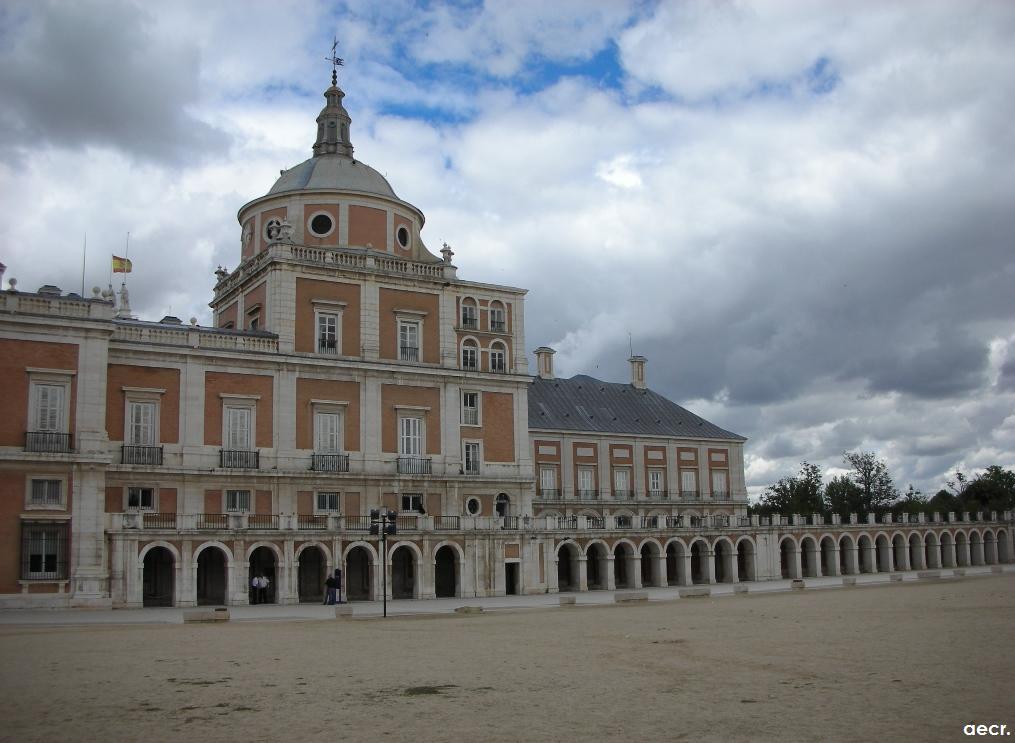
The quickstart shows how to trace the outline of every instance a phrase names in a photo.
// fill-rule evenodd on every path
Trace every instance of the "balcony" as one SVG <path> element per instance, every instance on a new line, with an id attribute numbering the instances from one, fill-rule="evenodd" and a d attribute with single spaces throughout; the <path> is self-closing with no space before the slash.
<path id="1" fill-rule="evenodd" d="M 648 498 L 654 500 L 663 500 L 667 498 L 667 492 L 663 490 L 649 490 L 647 494 Z"/>
<path id="2" fill-rule="evenodd" d="M 471 330 L 478 330 L 478 319 L 475 317 L 467 316 L 462 318 L 461 327 L 462 329 Z"/>
<path id="3" fill-rule="evenodd" d="M 463 473 L 468 476 L 475 476 L 480 474 L 480 467 L 478 462 L 468 462 L 463 469 Z"/>
<path id="4" fill-rule="evenodd" d="M 729 491 L 713 491 L 712 496 L 713 500 L 722 501 L 727 501 L 731 499 L 731 495 Z"/>
<path id="5" fill-rule="evenodd" d="M 504 359 L 491 358 L 490 365 L 490 371 L 494 373 L 506 373 L 507 371 L 506 365 Z"/>
<path id="6" fill-rule="evenodd" d="M 435 530 L 460 530 L 460 516 L 436 516 L 432 518 Z"/>
<path id="7" fill-rule="evenodd" d="M 559 499 L 561 496 L 561 492 L 559 488 L 541 488 L 540 493 L 541 497 L 545 499 Z"/>
<path id="8" fill-rule="evenodd" d="M 72 441 L 71 434 L 46 431 L 28 431 L 26 435 L 25 451 L 30 452 L 61 453 L 67 453 L 72 451 L 71 445 Z"/>
<path id="9" fill-rule="evenodd" d="M 317 472 L 330 472 L 345 473 L 349 472 L 349 456 L 346 454 L 318 454 L 316 453 L 312 455 L 311 470 Z"/>
<path id="10" fill-rule="evenodd" d="M 142 519 L 143 528 L 148 529 L 177 529 L 177 513 L 165 513 L 143 512 Z"/>
<path id="11" fill-rule="evenodd" d="M 605 529 L 605 517 L 598 517 L 590 516 L 586 518 L 587 529 Z"/>
<path id="12" fill-rule="evenodd" d="M 479 425 L 479 412 L 477 408 L 463 408 L 463 425 Z"/>
<path id="13" fill-rule="evenodd" d="M 419 353 L 419 346 L 400 346 L 399 351 L 399 360 L 403 361 L 418 362 L 420 354 Z"/>
<path id="14" fill-rule="evenodd" d="M 422 475 L 432 475 L 432 459 L 426 458 L 407 456 L 401 456 L 397 458 L 397 474 Z"/>
<path id="15" fill-rule="evenodd" d="M 343 528 L 350 531 L 360 531 L 367 532 L 370 530 L 371 520 L 369 516 L 346 516 L 341 519 Z"/>
<path id="16" fill-rule="evenodd" d="M 247 515 L 247 528 L 251 529 L 268 530 L 278 530 L 280 525 L 279 514 L 258 514 L 252 513 Z"/>
<path id="17" fill-rule="evenodd" d="M 633 499 L 634 495 L 634 491 L 630 490 L 614 490 L 613 493 L 614 498 L 618 500 L 629 500 Z"/>
<path id="18" fill-rule="evenodd" d="M 338 356 L 337 339 L 333 338 L 319 338 L 317 345 L 317 354 L 336 356 Z"/>
<path id="19" fill-rule="evenodd" d="M 259 469 L 259 451 L 235 450 L 222 449 L 220 453 L 220 468 Z"/>
<path id="20" fill-rule="evenodd" d="M 473 356 L 467 356 L 463 358 L 461 367 L 463 370 L 474 371 L 478 370 L 478 363 L 477 359 Z"/>
<path id="21" fill-rule="evenodd" d="M 297 517 L 297 530 L 323 530 L 328 528 L 328 516 L 325 514 L 299 514 Z"/>
<path id="22" fill-rule="evenodd" d="M 215 514 L 198 514 L 194 528 L 208 530 L 221 530 L 229 528 L 229 518 L 228 514 L 219 513 Z"/>
<path id="23" fill-rule="evenodd" d="M 701 500 L 701 495 L 699 491 L 693 490 L 683 490 L 680 494 L 680 499 L 684 501 L 688 501 L 695 502 Z"/>
<path id="24" fill-rule="evenodd" d="M 577 496 L 579 500 L 597 500 L 599 497 L 599 491 L 596 489 L 578 489 L 577 492 Z"/>
<path id="25" fill-rule="evenodd" d="M 506 324 L 504 321 L 490 320 L 490 332 L 496 332 L 501 333 L 506 332 Z"/>
<path id="26" fill-rule="evenodd" d="M 142 465 L 153 466 L 161 466 L 163 463 L 163 446 L 158 446 L 125 445 L 121 447 L 122 453 L 121 460 L 122 464 Z"/>

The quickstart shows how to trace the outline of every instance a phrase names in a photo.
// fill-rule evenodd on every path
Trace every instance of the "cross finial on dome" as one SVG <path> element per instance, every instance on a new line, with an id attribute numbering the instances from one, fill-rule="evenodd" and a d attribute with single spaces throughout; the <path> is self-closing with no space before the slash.
<path id="1" fill-rule="evenodd" d="M 344 60 L 337 56 L 337 49 L 338 41 L 337 36 L 335 36 L 331 50 L 331 56 L 324 58 L 332 63 L 332 85 L 337 87 L 337 66 L 344 66 Z"/>

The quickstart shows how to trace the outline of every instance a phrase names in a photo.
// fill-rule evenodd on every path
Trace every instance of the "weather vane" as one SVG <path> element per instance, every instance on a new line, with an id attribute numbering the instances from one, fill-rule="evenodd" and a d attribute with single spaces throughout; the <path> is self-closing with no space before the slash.
<path id="1" fill-rule="evenodd" d="M 332 64 L 332 85 L 337 86 L 337 66 L 343 66 L 344 60 L 337 56 L 337 50 L 338 40 L 336 35 L 331 50 L 332 53 L 330 57 L 325 57 L 326 61 L 330 61 Z"/>

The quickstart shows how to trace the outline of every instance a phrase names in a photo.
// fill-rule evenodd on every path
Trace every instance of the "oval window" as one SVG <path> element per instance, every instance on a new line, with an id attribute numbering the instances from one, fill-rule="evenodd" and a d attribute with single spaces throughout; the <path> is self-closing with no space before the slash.
<path id="1" fill-rule="evenodd" d="M 479 499 L 475 498 L 468 498 L 466 505 L 466 509 L 468 514 L 474 516 L 479 514 L 481 506 Z"/>
<path id="2" fill-rule="evenodd" d="M 330 233 L 333 227 L 333 222 L 331 217 L 326 214 L 318 214 L 313 216 L 310 222 L 310 229 L 312 233 L 317 236 L 324 236 Z"/>
<path id="3" fill-rule="evenodd" d="M 396 236 L 399 246 L 404 249 L 408 248 L 409 242 L 409 230 L 404 226 L 400 226 L 396 232 Z"/>

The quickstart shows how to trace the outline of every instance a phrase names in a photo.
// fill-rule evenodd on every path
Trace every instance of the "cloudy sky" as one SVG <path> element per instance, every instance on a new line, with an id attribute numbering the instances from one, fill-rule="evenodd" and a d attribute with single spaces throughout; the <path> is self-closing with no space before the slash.
<path id="1" fill-rule="evenodd" d="M 629 347 L 648 357 L 650 386 L 749 439 L 746 470 L 752 494 L 797 469 L 801 459 L 839 468 L 843 450 L 874 449 L 887 459 L 898 484 L 936 492 L 949 471 L 1015 464 L 1015 59 L 1015 4 L 1001 0 L 936 2 L 487 2 L 51 2 L 10 0 L 0 5 L 0 198 L 7 216 L 0 258 L 25 291 L 47 283 L 80 290 L 81 244 L 88 233 L 87 287 L 108 282 L 108 260 L 130 238 L 132 304 L 148 320 L 169 313 L 207 323 L 214 268 L 235 268 L 239 253 L 238 207 L 268 190 L 281 170 L 308 158 L 331 69 L 323 59 L 337 33 L 356 156 L 386 174 L 398 194 L 428 215 L 423 237 L 432 248 L 450 242 L 463 278 L 527 286 L 527 342 L 555 347 L 558 375 L 585 374 L 626 382 Z"/>

